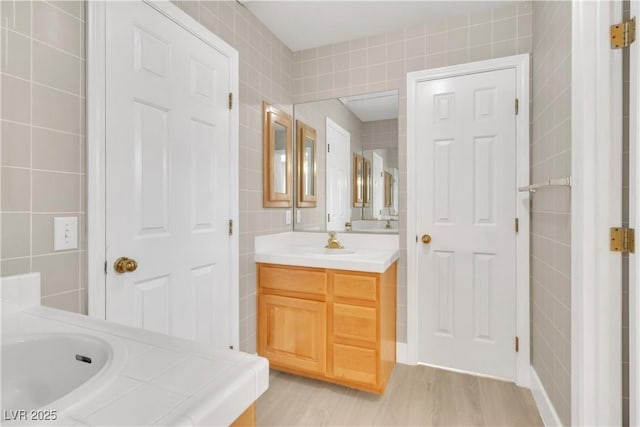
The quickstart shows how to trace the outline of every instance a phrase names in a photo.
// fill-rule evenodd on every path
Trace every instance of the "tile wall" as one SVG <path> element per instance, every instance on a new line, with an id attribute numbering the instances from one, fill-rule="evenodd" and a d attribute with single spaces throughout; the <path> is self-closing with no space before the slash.
<path id="1" fill-rule="evenodd" d="M 532 340 L 532 363 L 546 390 L 563 424 L 570 425 L 571 419 L 571 190 L 563 187 L 537 192 L 532 197 L 531 212 Z M 531 181 L 538 182 L 551 178 L 571 176 L 571 1 L 533 2 L 533 74 L 531 168 Z"/>
<path id="2" fill-rule="evenodd" d="M 0 275 L 5 276 L 30 272 L 40 272 L 42 277 L 42 304 L 77 312 L 86 312 L 85 163 L 84 113 L 85 93 L 84 2 L 2 1 L 0 10 L 1 74 L 1 188 L 1 228 Z M 54 216 L 76 216 L 79 220 L 79 249 L 59 252 L 53 252 L 53 220 Z"/>
<path id="3" fill-rule="evenodd" d="M 399 342 L 406 342 L 406 131 L 406 72 L 530 52 L 532 48 L 532 2 L 523 2 L 517 5 L 500 6 L 486 12 L 464 15 L 439 23 L 405 28 L 397 31 L 301 51 L 293 53 L 293 75 L 292 98 L 295 103 L 394 89 L 399 89 L 399 159 L 400 181 L 399 187 L 400 223 L 400 256 L 398 274 L 397 338 Z"/>

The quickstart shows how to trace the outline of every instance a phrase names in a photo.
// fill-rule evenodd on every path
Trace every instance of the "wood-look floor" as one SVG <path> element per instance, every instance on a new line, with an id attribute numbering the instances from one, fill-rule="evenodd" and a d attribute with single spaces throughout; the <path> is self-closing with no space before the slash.
<path id="1" fill-rule="evenodd" d="M 397 364 L 383 396 L 379 396 L 348 388 L 271 370 L 269 388 L 257 402 L 257 426 L 366 426 L 373 425 L 396 426 L 543 426 L 530 391 L 510 383 L 422 366 L 410 366 Z"/>

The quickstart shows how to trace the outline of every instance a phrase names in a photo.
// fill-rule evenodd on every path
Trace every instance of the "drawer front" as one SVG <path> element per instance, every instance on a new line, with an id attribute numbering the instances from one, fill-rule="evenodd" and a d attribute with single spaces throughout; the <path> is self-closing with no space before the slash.
<path id="1" fill-rule="evenodd" d="M 325 295 L 327 290 L 327 276 L 325 272 L 320 270 L 290 268 L 264 265 L 260 265 L 259 274 L 260 288 L 294 292 L 307 293 L 312 294 Z"/>
<path id="2" fill-rule="evenodd" d="M 332 348 L 333 352 L 333 375 L 337 378 L 372 385 L 377 385 L 377 356 L 375 350 L 339 344 L 334 344 Z"/>
<path id="3" fill-rule="evenodd" d="M 350 274 L 336 273 L 333 276 L 334 296 L 341 298 L 357 299 L 375 302 L 377 298 L 376 277 L 370 276 L 363 276 Z"/>
<path id="4" fill-rule="evenodd" d="M 375 344 L 377 336 L 376 308 L 363 307 L 345 304 L 333 303 L 333 336 L 339 338 L 360 340 Z"/>

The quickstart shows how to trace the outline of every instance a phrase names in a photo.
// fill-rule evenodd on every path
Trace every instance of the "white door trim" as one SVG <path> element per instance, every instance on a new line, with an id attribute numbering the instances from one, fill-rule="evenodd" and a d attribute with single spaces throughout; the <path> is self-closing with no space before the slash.
<path id="1" fill-rule="evenodd" d="M 517 187 L 529 185 L 529 54 L 513 56 L 414 72 L 407 74 L 407 231 L 406 236 L 407 248 L 407 362 L 416 365 L 418 358 L 418 302 L 416 229 L 416 187 L 415 178 L 418 165 L 416 164 L 415 131 L 416 119 L 415 115 L 416 89 L 420 82 L 509 68 L 516 69 L 516 95 L 519 100 L 519 112 L 516 118 L 517 127 L 516 172 L 517 212 L 520 230 L 516 235 L 516 331 L 518 335 L 520 347 L 516 357 L 515 381 L 520 386 L 530 386 L 530 376 L 529 273 L 529 192 L 517 192 Z"/>
<path id="2" fill-rule="evenodd" d="M 571 425 L 621 425 L 621 255 L 609 251 L 609 226 L 621 226 L 622 163 L 622 51 L 609 49 L 609 25 L 622 21 L 622 2 L 617 0 L 609 2 L 572 2 L 572 179 L 572 285 L 572 328 L 571 332 L 572 344 L 571 384 L 572 390 Z"/>
<path id="3" fill-rule="evenodd" d="M 106 258 L 105 214 L 106 200 L 105 154 L 106 58 L 106 2 L 101 1 L 87 2 L 87 153 L 88 157 L 87 174 L 87 184 L 88 202 L 87 211 L 88 231 L 88 314 L 93 317 L 104 319 L 106 310 L 104 262 Z M 232 345 L 236 350 L 239 346 L 239 238 L 238 234 L 239 212 L 239 190 L 238 186 L 239 162 L 238 141 L 239 109 L 236 104 L 230 113 L 230 201 L 230 218 L 235 225 L 235 233 L 229 238 L 230 261 L 230 320 Z M 234 99 L 238 100 L 239 55 L 235 49 L 167 0 L 143 1 L 147 4 L 230 59 L 230 86 Z"/>
<path id="4" fill-rule="evenodd" d="M 630 159 L 630 175 L 629 179 L 630 187 L 629 195 L 630 199 L 630 227 L 640 232 L 638 225 L 640 217 L 640 117 L 640 43 L 637 39 L 630 49 L 630 82 L 629 135 Z M 638 259 L 639 253 L 637 249 L 635 254 L 630 254 L 629 292 L 629 392 L 630 426 L 640 426 L 640 287 L 640 263 Z M 640 17 L 640 1 L 631 1 L 630 17 L 636 17 L 636 22 Z"/>

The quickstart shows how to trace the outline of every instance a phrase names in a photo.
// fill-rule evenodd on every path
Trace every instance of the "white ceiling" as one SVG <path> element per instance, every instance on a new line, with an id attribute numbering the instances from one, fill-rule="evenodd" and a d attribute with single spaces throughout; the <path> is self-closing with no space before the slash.
<path id="1" fill-rule="evenodd" d="M 338 99 L 355 115 L 363 122 L 382 120 L 394 119 L 398 118 L 398 94 L 397 90 L 388 91 L 340 98 Z"/>
<path id="2" fill-rule="evenodd" d="M 396 30 L 415 25 L 441 22 L 457 15 L 473 13 L 500 5 L 506 5 L 517 1 L 426 1 L 340 1 L 330 0 L 320 1 L 308 0 L 286 1 L 256 0 L 238 0 L 244 5 L 282 41 L 293 51 L 297 51 L 360 38 Z"/>

